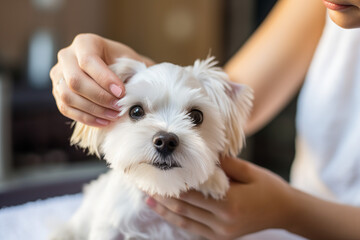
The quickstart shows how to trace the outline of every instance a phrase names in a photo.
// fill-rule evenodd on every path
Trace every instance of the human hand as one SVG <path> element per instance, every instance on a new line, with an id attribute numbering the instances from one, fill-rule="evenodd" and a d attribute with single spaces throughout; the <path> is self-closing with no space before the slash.
<path id="1" fill-rule="evenodd" d="M 279 177 L 269 171 L 245 161 L 234 158 L 227 158 L 222 161 L 222 168 L 231 179 L 230 188 L 224 200 L 218 201 L 210 198 L 206 199 L 200 192 L 194 191 L 190 191 L 181 195 L 180 199 L 170 198 L 165 198 L 157 196 L 147 198 L 146 202 L 152 209 L 170 223 L 185 229 L 195 234 L 200 235 L 209 239 L 232 239 L 250 233 L 269 228 L 285 228 L 287 224 L 288 219 L 292 213 L 292 188 L 284 181 Z"/>
<path id="2" fill-rule="evenodd" d="M 53 85 L 53 94 L 55 98 L 57 106 L 61 113 L 67 117 L 85 124 L 97 127 L 105 126 L 118 117 L 119 109 L 115 104 L 125 93 L 124 83 L 108 67 L 108 65 L 114 63 L 114 60 L 119 57 L 126 57 L 145 62 L 147 65 L 151 65 L 151 60 L 144 58 L 127 46 L 101 37 L 94 34 L 79 34 L 75 38 L 71 45 L 59 51 L 58 56 L 58 63 L 50 70 L 50 75 Z"/>

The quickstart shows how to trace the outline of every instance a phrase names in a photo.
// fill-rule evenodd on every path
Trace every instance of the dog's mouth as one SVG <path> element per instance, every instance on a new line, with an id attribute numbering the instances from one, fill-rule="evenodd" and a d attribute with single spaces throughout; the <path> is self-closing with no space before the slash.
<path id="1" fill-rule="evenodd" d="M 174 168 L 181 168 L 181 166 L 177 161 L 172 158 L 168 158 L 170 157 L 166 158 L 162 158 L 156 159 L 150 163 L 155 167 L 161 170 L 170 170 Z"/>

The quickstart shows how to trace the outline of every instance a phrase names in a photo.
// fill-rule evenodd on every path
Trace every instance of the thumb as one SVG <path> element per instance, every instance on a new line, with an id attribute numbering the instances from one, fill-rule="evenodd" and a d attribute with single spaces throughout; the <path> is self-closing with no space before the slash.
<path id="1" fill-rule="evenodd" d="M 244 183 L 249 183 L 253 181 L 254 179 L 254 175 L 255 167 L 249 162 L 233 157 L 225 157 L 221 159 L 221 166 L 224 171 L 228 177 L 235 181 L 236 181 Z"/>

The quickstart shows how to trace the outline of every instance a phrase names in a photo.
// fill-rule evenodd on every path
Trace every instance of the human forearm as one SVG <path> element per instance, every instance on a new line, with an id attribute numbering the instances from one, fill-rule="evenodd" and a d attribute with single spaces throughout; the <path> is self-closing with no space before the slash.
<path id="1" fill-rule="evenodd" d="M 303 80 L 311 60 L 322 31 L 325 19 L 325 10 L 321 1 L 307 0 L 302 1 L 288 0 L 282 0 L 276 5 L 265 21 L 239 52 L 226 64 L 225 69 L 229 75 L 232 81 L 244 83 L 250 86 L 254 89 L 254 107 L 248 123 L 246 131 L 248 134 L 253 132 L 260 128 L 270 120 L 291 98 L 297 91 Z"/>
<path id="2" fill-rule="evenodd" d="M 292 216 L 292 220 L 286 221 L 288 226 L 284 227 L 289 231 L 302 236 L 312 239 L 324 239 L 329 240 L 334 239 L 342 239 L 351 240 L 360 239 L 360 208 L 352 206 L 345 205 L 323 200 L 312 196 L 294 189 L 293 193 Z"/>

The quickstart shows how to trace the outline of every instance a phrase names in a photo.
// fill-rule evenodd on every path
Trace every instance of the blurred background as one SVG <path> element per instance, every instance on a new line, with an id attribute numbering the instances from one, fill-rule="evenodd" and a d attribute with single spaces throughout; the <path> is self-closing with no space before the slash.
<path id="1" fill-rule="evenodd" d="M 276 1 L 270 0 L 139 0 L 0 0 L 0 207 L 13 205 L 59 195 L 79 192 L 83 184 L 106 170 L 105 162 L 87 155 L 80 150 L 69 146 L 70 128 L 71 121 L 60 114 L 57 109 L 51 91 L 51 82 L 49 78 L 49 70 L 55 64 L 57 51 L 69 45 L 78 33 L 91 32 L 127 44 L 143 55 L 148 56 L 157 62 L 167 61 L 182 65 L 192 64 L 196 58 L 204 58 L 210 53 L 216 56 L 220 64 L 224 64 L 242 45 L 263 20 Z M 242 154 L 244 158 L 275 171 L 287 180 L 289 169 L 294 153 L 294 114 L 296 105 L 294 100 L 269 126 L 248 139 L 246 148 Z"/>

